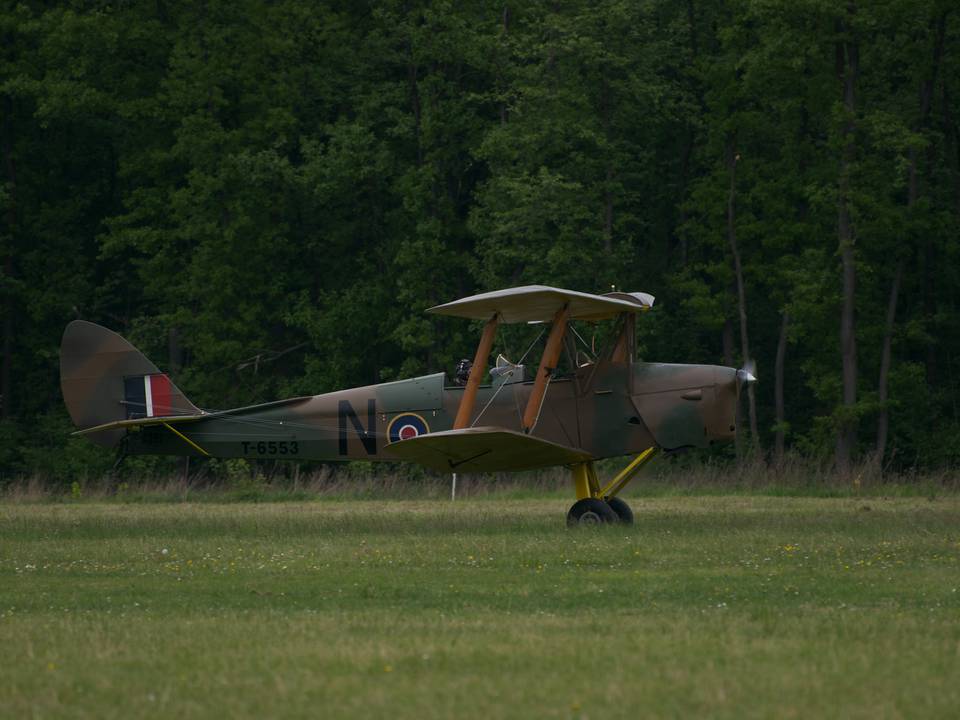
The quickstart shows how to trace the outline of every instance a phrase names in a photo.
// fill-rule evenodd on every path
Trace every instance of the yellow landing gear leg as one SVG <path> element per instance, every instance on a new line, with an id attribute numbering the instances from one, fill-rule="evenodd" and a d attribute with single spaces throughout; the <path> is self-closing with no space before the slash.
<path id="1" fill-rule="evenodd" d="M 615 497 L 636 475 L 656 454 L 657 448 L 651 447 L 641 453 L 606 485 L 601 491 L 600 496 L 604 498 Z"/>
<path id="2" fill-rule="evenodd" d="M 616 496 L 656 454 L 657 448 L 649 448 L 640 454 L 605 486 L 600 487 L 595 468 L 592 462 L 578 463 L 571 467 L 577 501 L 571 508 L 567 516 L 567 523 L 569 527 L 619 522 L 625 524 L 633 524 L 633 514 L 628 504 Z"/>
<path id="3" fill-rule="evenodd" d="M 583 463 L 578 463 L 572 466 L 572 473 L 577 499 L 580 500 L 588 498 L 600 498 L 600 492 L 599 483 L 593 462 L 585 462 Z"/>
<path id="4" fill-rule="evenodd" d="M 592 462 L 576 463 L 571 468 L 577 498 L 577 502 L 572 506 L 567 516 L 567 526 L 571 527 L 612 523 L 617 522 L 617 516 L 607 503 L 602 499 L 596 471 Z"/>

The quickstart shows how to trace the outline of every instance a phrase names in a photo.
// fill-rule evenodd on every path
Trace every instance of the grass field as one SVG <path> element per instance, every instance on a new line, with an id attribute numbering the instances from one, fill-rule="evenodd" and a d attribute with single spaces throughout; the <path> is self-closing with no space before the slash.
<path id="1" fill-rule="evenodd" d="M 484 717 L 776 717 L 949 718 L 960 714 L 960 498 L 804 498 L 713 496 L 635 498 L 636 526 L 569 532 L 562 526 L 567 500 L 364 501 L 246 504 L 7 503 L 0 505 L 0 717 L 374 717 L 399 718 Z"/>

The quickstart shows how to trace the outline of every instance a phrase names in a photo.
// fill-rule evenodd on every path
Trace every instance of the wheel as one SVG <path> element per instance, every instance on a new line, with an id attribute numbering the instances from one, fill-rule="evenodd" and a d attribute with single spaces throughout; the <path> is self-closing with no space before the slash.
<path id="1" fill-rule="evenodd" d="M 584 498 L 576 502 L 569 511 L 567 517 L 567 527 L 579 527 L 614 523 L 618 522 L 618 516 L 610 506 L 602 500 L 591 498 Z"/>
<path id="2" fill-rule="evenodd" d="M 606 502 L 616 515 L 620 523 L 629 525 L 634 523 L 634 518 L 632 510 L 626 502 L 618 497 L 614 496 L 606 498 Z"/>

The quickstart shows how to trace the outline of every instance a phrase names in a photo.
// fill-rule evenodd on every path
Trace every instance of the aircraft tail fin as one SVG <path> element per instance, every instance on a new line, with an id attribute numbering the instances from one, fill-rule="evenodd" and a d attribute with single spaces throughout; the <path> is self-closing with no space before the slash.
<path id="1" fill-rule="evenodd" d="M 201 414 L 172 381 L 131 344 L 115 332 L 90 322 L 79 320 L 68 323 L 62 338 L 60 356 L 61 390 L 71 418 L 80 431 L 103 425 L 111 425 L 101 431 L 92 431 L 87 437 L 106 448 L 116 445 L 124 435 L 124 428 L 114 424 L 120 421 L 134 421 L 160 417 L 171 417 Z"/>

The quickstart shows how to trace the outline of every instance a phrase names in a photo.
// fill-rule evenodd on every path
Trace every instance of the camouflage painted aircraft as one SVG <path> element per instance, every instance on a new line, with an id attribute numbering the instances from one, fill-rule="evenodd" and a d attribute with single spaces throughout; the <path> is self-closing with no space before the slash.
<path id="1" fill-rule="evenodd" d="M 158 454 L 206 457 L 334 461 L 338 460 L 411 461 L 443 473 L 514 471 L 562 465 L 570 468 L 577 499 L 567 516 L 569 525 L 632 521 L 632 511 L 618 494 L 657 451 L 701 446 L 734 438 L 736 411 L 741 385 L 756 380 L 749 371 L 717 366 L 638 362 L 634 356 L 636 317 L 652 308 L 654 298 L 644 293 L 589 294 L 536 285 L 479 294 L 429 309 L 436 314 L 486 321 L 473 363 L 465 363 L 459 384 L 450 383 L 443 373 L 312 396 L 301 397 L 223 411 L 205 411 L 195 407 L 172 381 L 121 336 L 96 324 L 77 320 L 66 326 L 61 347 L 61 385 L 67 407 L 80 434 L 105 447 L 117 447 L 125 454 Z M 483 384 L 499 323 L 543 324 L 547 338 L 536 372 L 499 356 Z M 580 347 L 574 321 L 614 321 L 613 342 L 596 356 Z M 602 486 L 593 465 L 597 458 L 636 455 L 621 473 Z"/>

